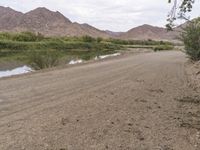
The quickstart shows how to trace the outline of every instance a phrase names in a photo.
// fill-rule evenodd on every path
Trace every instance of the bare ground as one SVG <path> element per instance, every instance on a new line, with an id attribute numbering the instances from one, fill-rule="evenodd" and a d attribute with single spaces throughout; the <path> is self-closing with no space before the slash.
<path id="1" fill-rule="evenodd" d="M 107 149 L 112 150 L 196 150 L 200 149 L 199 141 L 200 135 L 198 127 L 198 121 L 191 124 L 191 119 L 197 114 L 196 119 L 200 116 L 197 112 L 198 108 L 198 92 L 191 87 L 190 80 L 185 65 L 187 59 L 183 53 L 176 51 L 151 53 L 135 55 L 125 56 L 114 59 L 67 68 L 56 69 L 51 71 L 47 71 L 16 77 L 0 79 L 0 150 L 103 150 Z M 197 111 L 189 113 L 195 107 Z M 194 100 L 195 96 L 197 100 Z"/>

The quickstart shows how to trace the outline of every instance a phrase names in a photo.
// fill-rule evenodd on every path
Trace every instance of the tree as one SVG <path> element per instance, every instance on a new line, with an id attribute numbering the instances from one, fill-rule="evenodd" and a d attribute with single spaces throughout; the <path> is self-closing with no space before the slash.
<path id="1" fill-rule="evenodd" d="M 174 4 L 172 9 L 168 17 L 169 24 L 166 25 L 169 30 L 172 30 L 174 26 L 174 21 L 177 19 L 184 19 L 188 21 L 188 22 L 187 26 L 183 28 L 181 32 L 181 36 L 180 36 L 185 46 L 185 50 L 188 55 L 191 59 L 195 61 L 199 61 L 200 59 L 200 18 L 197 18 L 190 21 L 188 15 L 187 17 L 187 13 L 192 11 L 193 6 L 195 2 L 195 0 L 182 0 L 182 2 L 180 6 L 177 6 L 178 2 L 178 0 L 174 0 Z M 169 0 L 169 3 L 172 3 L 172 0 Z"/>
<path id="2" fill-rule="evenodd" d="M 165 26 L 170 30 L 172 30 L 172 29 L 174 26 L 174 21 L 178 19 L 182 19 L 189 20 L 189 16 L 188 18 L 187 13 L 192 11 L 193 5 L 195 2 L 195 0 L 182 0 L 181 4 L 182 5 L 178 6 L 178 0 L 173 0 L 174 2 L 174 4 L 171 11 L 170 12 L 168 16 L 168 19 L 167 19 L 169 23 Z M 172 3 L 172 0 L 168 0 L 169 3 Z"/>
<path id="3" fill-rule="evenodd" d="M 197 18 L 193 20 L 184 28 L 182 33 L 181 34 L 181 38 L 184 43 L 185 47 L 185 50 L 186 52 L 192 60 L 197 61 L 199 61 L 200 59 L 200 18 Z"/>

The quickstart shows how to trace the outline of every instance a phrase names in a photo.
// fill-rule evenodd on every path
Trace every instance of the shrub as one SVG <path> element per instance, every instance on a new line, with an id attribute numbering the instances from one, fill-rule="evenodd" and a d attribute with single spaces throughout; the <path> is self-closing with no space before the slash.
<path id="1" fill-rule="evenodd" d="M 99 44 L 102 40 L 103 42 L 103 38 L 99 37 L 96 39 Z"/>
<path id="2" fill-rule="evenodd" d="M 14 50 L 12 51 L 17 50 L 23 50 L 28 48 L 29 47 L 26 43 L 22 42 L 18 43 L 20 42 L 11 41 L 7 40 L 5 41 L 0 41 L 0 49 L 5 49 Z"/>
<path id="3" fill-rule="evenodd" d="M 12 38 L 11 34 L 7 32 L 3 32 L 1 33 L 0 34 L 0 40 L 8 40 Z"/>
<path id="4" fill-rule="evenodd" d="M 192 60 L 196 61 L 200 60 L 200 18 L 198 18 L 191 22 L 188 26 L 184 28 L 182 34 L 181 33 L 181 38 L 184 43 L 186 52 L 188 54 Z"/>
<path id="5" fill-rule="evenodd" d="M 28 57 L 29 63 L 33 68 L 37 70 L 46 68 L 50 68 L 55 66 L 58 65 L 60 56 L 60 52 L 59 52 L 55 50 L 45 50 L 43 51 L 33 51 L 28 54 Z"/>
<path id="6" fill-rule="evenodd" d="M 3 32 L 1 33 L 0 34 L 0 40 L 8 40 L 12 41 L 27 42 L 33 42 L 40 41 L 46 38 L 40 33 L 35 34 L 37 33 L 28 32 L 14 33 Z"/>
<path id="7" fill-rule="evenodd" d="M 31 42 L 39 41 L 43 39 L 44 38 L 42 34 L 39 33 L 37 34 L 30 32 L 21 32 L 23 33 L 15 34 L 14 33 L 12 40 L 16 41 Z"/>
<path id="8" fill-rule="evenodd" d="M 154 47 L 154 51 L 168 50 L 173 50 L 174 48 L 174 46 L 170 45 L 159 45 Z"/>
<path id="9" fill-rule="evenodd" d="M 172 45 L 172 43 L 165 41 L 155 41 L 150 39 L 146 40 L 128 40 L 114 39 L 111 38 L 107 40 L 109 42 L 114 44 L 125 45 Z"/>
<path id="10" fill-rule="evenodd" d="M 83 42 L 94 42 L 95 40 L 96 39 L 90 36 L 86 36 L 88 35 L 82 37 L 82 39 Z"/>

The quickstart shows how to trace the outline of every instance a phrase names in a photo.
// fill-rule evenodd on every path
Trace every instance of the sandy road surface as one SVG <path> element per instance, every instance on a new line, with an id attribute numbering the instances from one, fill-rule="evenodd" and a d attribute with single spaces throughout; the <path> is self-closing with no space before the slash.
<path id="1" fill-rule="evenodd" d="M 185 55 L 180 52 L 173 51 L 169 52 L 149 53 L 133 56 L 128 56 L 96 63 L 94 63 L 51 71 L 4 79 L 0 79 L 0 150 L 46 150 L 102 150 L 106 149 L 119 150 L 191 150 L 195 149 L 195 145 L 190 142 L 188 129 L 180 127 L 179 116 L 181 115 L 176 98 L 187 92 L 187 77 L 185 73 L 184 64 L 186 61 Z"/>

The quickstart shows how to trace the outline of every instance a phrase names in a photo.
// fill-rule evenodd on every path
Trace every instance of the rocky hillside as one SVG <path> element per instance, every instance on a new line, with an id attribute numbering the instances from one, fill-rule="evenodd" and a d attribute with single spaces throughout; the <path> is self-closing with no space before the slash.
<path id="1" fill-rule="evenodd" d="M 4 31 L 11 30 L 18 26 L 20 23 L 20 21 L 23 15 L 21 12 L 18 12 L 10 8 L 6 7 L 4 7 L 0 6 L 0 31 Z"/>
<path id="2" fill-rule="evenodd" d="M 177 38 L 178 34 L 177 32 L 173 31 L 168 32 L 165 28 L 157 27 L 145 24 L 145 25 L 140 26 L 132 29 L 126 32 L 119 35 L 119 38 L 127 39 L 142 40 L 154 39 L 155 40 L 175 40 Z"/>
<path id="3" fill-rule="evenodd" d="M 58 11 L 54 12 L 49 10 L 45 8 L 38 8 L 24 14 L 20 12 L 18 12 L 10 8 L 2 7 L 0 7 L 0 31 L 11 31 L 16 32 L 26 31 L 39 32 L 45 35 L 50 36 L 78 36 L 89 35 L 95 37 L 101 36 L 102 37 L 109 37 L 109 35 L 104 31 L 99 30 L 89 25 L 83 24 L 73 23 L 67 18 L 59 12 Z"/>

